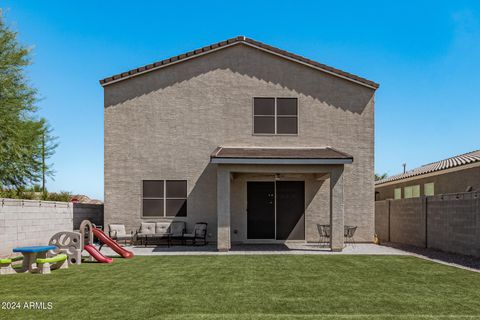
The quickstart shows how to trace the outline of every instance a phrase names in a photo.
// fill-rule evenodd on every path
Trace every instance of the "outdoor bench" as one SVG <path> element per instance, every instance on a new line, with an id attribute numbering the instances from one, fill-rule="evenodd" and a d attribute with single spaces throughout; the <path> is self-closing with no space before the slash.
<path id="1" fill-rule="evenodd" d="M 46 258 L 37 258 L 36 260 L 37 266 L 39 273 L 44 274 L 49 274 L 52 266 L 53 269 L 62 268 L 68 268 L 68 263 L 67 258 L 69 257 L 65 254 L 59 254 L 57 255 L 52 257 Z"/>
<path id="2" fill-rule="evenodd" d="M 16 273 L 14 269 L 12 267 L 12 263 L 14 262 L 23 260 L 23 256 L 16 256 L 16 257 L 0 259 L 0 275 L 11 274 Z"/>

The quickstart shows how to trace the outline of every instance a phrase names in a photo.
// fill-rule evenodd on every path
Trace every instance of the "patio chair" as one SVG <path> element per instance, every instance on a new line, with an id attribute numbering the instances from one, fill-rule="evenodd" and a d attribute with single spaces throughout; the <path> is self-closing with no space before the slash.
<path id="1" fill-rule="evenodd" d="M 136 241 L 140 243 L 142 245 L 147 245 L 147 237 L 150 237 L 155 234 L 155 223 L 153 222 L 142 222 L 140 228 L 135 235 L 135 237 Z"/>
<path id="2" fill-rule="evenodd" d="M 328 244 L 330 241 L 331 234 L 331 230 L 330 225 L 325 225 L 317 224 L 317 228 L 319 233 L 319 244 L 328 245 Z"/>
<path id="3" fill-rule="evenodd" d="M 197 245 L 198 241 L 203 241 L 203 245 L 207 244 L 206 236 L 207 238 L 207 227 L 208 223 L 200 222 L 195 224 L 194 228 L 192 233 L 186 234 L 183 235 L 182 239 L 183 244 L 186 245 L 188 240 L 189 241 L 193 241 L 192 242 L 193 245 Z"/>
<path id="4" fill-rule="evenodd" d="M 352 243 L 352 246 L 355 246 L 354 235 L 356 231 L 357 227 L 358 226 L 344 226 L 344 232 L 345 246 L 348 242 Z"/>
<path id="5" fill-rule="evenodd" d="M 179 243 L 183 243 L 183 237 L 185 233 L 186 229 L 186 225 L 184 221 L 173 221 L 170 225 L 170 242 L 176 240 L 181 242 Z"/>
<path id="6" fill-rule="evenodd" d="M 112 239 L 118 241 L 116 242 L 124 241 L 125 245 L 126 245 L 128 241 L 131 245 L 132 243 L 133 235 L 133 231 L 129 234 L 126 233 L 125 226 L 122 224 L 110 224 L 108 225 L 109 229 L 109 235 Z"/>

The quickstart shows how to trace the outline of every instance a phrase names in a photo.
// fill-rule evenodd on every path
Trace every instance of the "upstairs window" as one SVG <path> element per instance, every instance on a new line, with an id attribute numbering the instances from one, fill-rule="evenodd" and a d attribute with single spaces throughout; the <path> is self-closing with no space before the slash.
<path id="1" fill-rule="evenodd" d="M 143 217 L 185 217 L 187 214 L 187 180 L 143 180 L 143 195 L 142 204 L 143 202 L 142 213 Z"/>
<path id="2" fill-rule="evenodd" d="M 433 196 L 434 194 L 434 183 L 432 182 L 433 183 L 428 183 L 424 184 L 424 195 L 427 196 Z"/>
<path id="3" fill-rule="evenodd" d="M 253 134 L 278 135 L 298 135 L 298 98 L 254 98 L 253 123 Z"/>
<path id="4" fill-rule="evenodd" d="M 413 198 L 420 197 L 420 185 L 415 185 L 413 186 L 409 186 L 404 188 L 404 198 Z"/>
<path id="5" fill-rule="evenodd" d="M 420 185 L 416 185 L 412 187 L 413 189 L 412 188 L 412 193 L 413 197 L 420 197 Z"/>
<path id="6" fill-rule="evenodd" d="M 401 199 L 402 197 L 402 189 L 400 188 L 395 188 L 394 191 L 394 199 Z"/>

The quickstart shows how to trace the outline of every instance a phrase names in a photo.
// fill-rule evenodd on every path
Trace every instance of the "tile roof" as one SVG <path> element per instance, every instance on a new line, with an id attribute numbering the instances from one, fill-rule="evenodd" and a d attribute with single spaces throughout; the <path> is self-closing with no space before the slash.
<path id="1" fill-rule="evenodd" d="M 389 182 L 400 180 L 412 177 L 430 173 L 448 169 L 476 162 L 480 162 L 480 150 L 478 150 L 456 156 L 443 160 L 425 165 L 406 172 L 401 174 L 394 175 L 378 181 L 374 184 L 378 185 L 383 184 Z"/>
<path id="2" fill-rule="evenodd" d="M 328 73 L 360 84 L 375 89 L 379 88 L 379 84 L 361 77 L 343 71 L 309 59 L 268 45 L 252 39 L 241 36 L 236 37 L 198 49 L 147 65 L 105 78 L 99 81 L 102 86 L 133 77 L 137 75 L 156 70 L 165 66 L 180 62 L 195 57 L 240 43 L 253 47 L 278 55 L 287 59 L 293 60 L 321 70 Z"/>
<path id="3" fill-rule="evenodd" d="M 353 160 L 353 156 L 330 147 L 310 148 L 257 148 L 249 147 L 251 148 L 228 147 L 219 147 L 212 153 L 211 158 L 232 158 L 255 159 L 342 159 Z"/>

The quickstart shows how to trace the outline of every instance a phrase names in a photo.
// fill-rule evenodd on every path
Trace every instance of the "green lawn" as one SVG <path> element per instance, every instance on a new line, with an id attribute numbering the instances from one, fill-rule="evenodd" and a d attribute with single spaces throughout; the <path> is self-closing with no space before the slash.
<path id="1" fill-rule="evenodd" d="M 405 256 L 292 255 L 250 256 L 174 256 L 136 257 L 132 259 L 115 259 L 113 264 L 87 263 L 64 270 L 57 270 L 50 275 L 20 274 L 0 277 L 0 301 L 5 302 L 53 302 L 53 310 L 0 310 L 0 319 L 152 319 L 403 319 L 480 319 L 480 274 Z"/>

